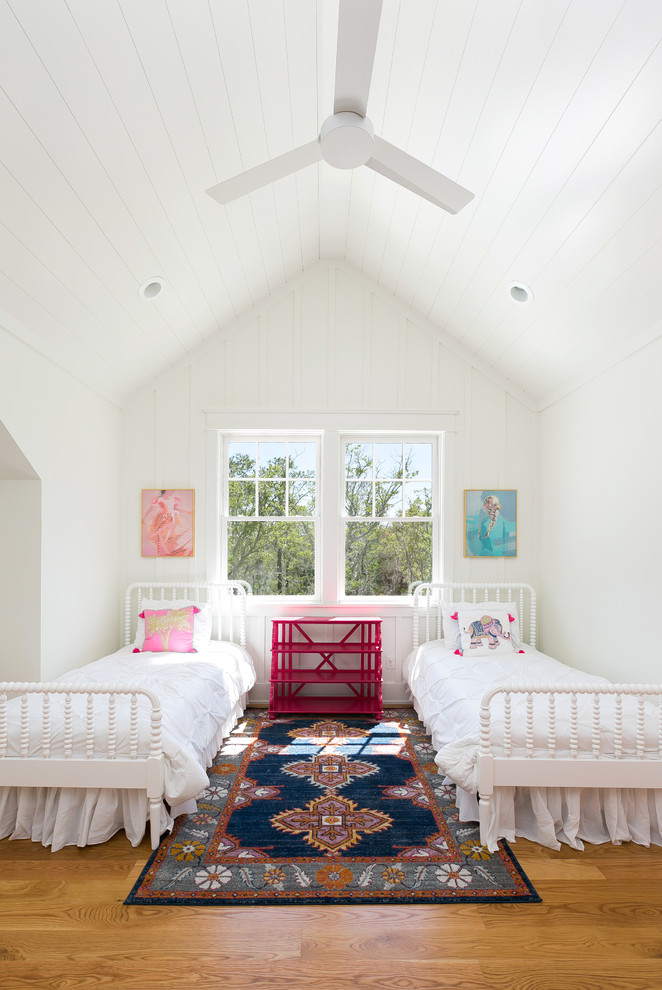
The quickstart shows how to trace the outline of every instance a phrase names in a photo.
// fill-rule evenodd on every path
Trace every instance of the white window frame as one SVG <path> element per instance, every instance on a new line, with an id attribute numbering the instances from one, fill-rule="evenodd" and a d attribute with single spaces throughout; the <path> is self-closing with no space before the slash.
<path id="1" fill-rule="evenodd" d="M 351 520 L 345 513 L 345 446 L 347 442 L 360 443 L 432 443 L 432 515 L 424 520 L 432 522 L 432 533 L 433 553 L 431 581 L 440 581 L 441 567 L 440 522 L 442 499 L 442 466 L 441 434 L 403 430 L 384 432 L 372 430 L 363 431 L 344 431 L 340 434 L 339 489 L 340 511 L 339 518 L 340 528 L 337 556 L 337 601 L 344 603 L 397 603 L 407 600 L 408 595 L 386 596 L 361 596 L 345 594 L 345 538 L 347 522 Z M 399 521 L 398 517 L 383 517 L 384 523 Z"/>
<path id="2" fill-rule="evenodd" d="M 223 434 L 221 439 L 219 471 L 219 489 L 221 501 L 220 550 L 220 573 L 226 581 L 228 572 L 228 527 L 231 521 L 298 522 L 313 521 L 315 537 L 314 562 L 314 589 L 312 595 L 263 595 L 255 596 L 264 601 L 292 602 L 313 602 L 319 600 L 322 533 L 322 506 L 321 481 L 322 458 L 321 454 L 322 436 L 320 432 L 253 430 L 245 431 L 228 431 Z M 294 443 L 299 442 L 316 443 L 316 485 L 315 514 L 311 516 L 263 517 L 257 516 L 229 517 L 229 476 L 226 471 L 228 465 L 230 444 L 243 441 L 259 443 L 261 441 Z"/>
<path id="3" fill-rule="evenodd" d="M 227 570 L 226 550 L 222 536 L 222 518 L 227 511 L 223 500 L 226 496 L 223 455 L 225 439 L 319 438 L 318 511 L 321 522 L 316 525 L 316 594 L 312 596 L 254 596 L 256 602 L 292 604 L 303 607 L 317 603 L 324 606 L 369 604 L 386 608 L 407 606 L 410 596 L 344 596 L 344 525 L 341 521 L 344 505 L 344 440 L 364 437 L 373 440 L 394 439 L 431 440 L 435 449 L 435 470 L 436 526 L 434 532 L 433 580 L 453 580 L 454 513 L 457 502 L 454 483 L 456 451 L 455 437 L 457 410 L 419 411 L 365 410 L 331 412 L 327 410 L 267 412 L 253 409 L 206 409 L 205 413 L 207 437 L 207 536 L 209 580 L 223 580 Z M 262 428 L 267 419 L 278 422 L 278 429 Z"/>

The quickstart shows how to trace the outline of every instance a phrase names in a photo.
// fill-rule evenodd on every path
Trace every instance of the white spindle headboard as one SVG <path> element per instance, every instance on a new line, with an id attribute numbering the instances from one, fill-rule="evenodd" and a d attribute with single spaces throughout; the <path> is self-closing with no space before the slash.
<path id="1" fill-rule="evenodd" d="M 513 582 L 504 583 L 422 583 L 416 586 L 413 593 L 413 649 L 417 648 L 420 643 L 443 637 L 442 608 L 444 603 L 465 601 L 477 604 L 483 601 L 492 601 L 513 602 L 517 605 L 523 641 L 535 648 L 537 628 L 537 602 L 535 589 L 529 584 Z"/>
<path id="2" fill-rule="evenodd" d="M 143 599 L 155 599 L 166 603 L 177 599 L 200 603 L 210 603 L 212 607 L 213 622 L 212 633 L 213 638 L 237 643 L 242 646 L 246 646 L 246 596 L 250 586 L 241 581 L 232 581 L 220 583 L 196 582 L 166 582 L 145 581 L 132 583 L 126 590 L 124 602 L 124 641 L 127 646 L 133 641 L 137 622 L 137 618 Z"/>

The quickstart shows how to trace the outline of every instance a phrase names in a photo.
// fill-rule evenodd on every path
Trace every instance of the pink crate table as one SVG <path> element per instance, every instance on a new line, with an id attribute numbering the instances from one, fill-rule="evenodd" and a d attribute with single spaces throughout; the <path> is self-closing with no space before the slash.
<path id="1" fill-rule="evenodd" d="M 270 685 L 270 716 L 295 713 L 370 714 L 380 719 L 383 715 L 381 621 L 378 617 L 338 617 L 277 618 L 272 620 L 272 659 Z M 331 685 L 333 689 L 326 693 L 319 687 Z"/>

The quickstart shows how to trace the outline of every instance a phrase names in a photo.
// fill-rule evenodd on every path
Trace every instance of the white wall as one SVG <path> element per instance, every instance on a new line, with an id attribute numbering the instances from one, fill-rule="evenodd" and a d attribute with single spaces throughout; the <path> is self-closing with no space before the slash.
<path id="1" fill-rule="evenodd" d="M 41 486 L 38 480 L 1 480 L 0 482 L 0 517 L 4 520 L 0 569 L 0 612 L 3 632 L 0 653 L 0 680 L 39 680 L 41 675 L 41 584 Z"/>
<path id="2" fill-rule="evenodd" d="M 452 513 L 445 550 L 446 580 L 535 580 L 537 416 L 493 379 L 489 369 L 473 366 L 464 351 L 435 327 L 403 307 L 352 268 L 342 264 L 320 263 L 225 331 L 190 361 L 126 408 L 124 520 L 125 582 L 151 577 L 166 580 L 209 577 L 212 560 L 208 554 L 206 410 L 216 410 L 215 419 L 237 425 L 251 417 L 271 429 L 295 418 L 309 429 L 334 417 L 346 424 L 378 409 L 397 414 L 401 429 L 420 428 L 435 430 L 451 420 L 448 491 Z M 196 557 L 185 559 L 142 559 L 140 555 L 139 499 L 141 488 L 196 488 Z M 463 557 L 463 490 L 487 486 L 519 489 L 518 557 L 514 559 L 470 560 Z M 385 652 L 397 657 L 396 668 L 386 672 L 385 695 L 403 700 L 401 662 L 410 649 L 411 627 L 405 609 L 383 609 Z M 251 649 L 258 662 L 259 700 L 264 700 L 268 675 L 269 614 L 259 614 L 250 622 Z"/>
<path id="3" fill-rule="evenodd" d="M 662 397 L 659 374 L 662 367 L 662 337 L 540 413 L 540 551 L 541 631 L 546 650 L 574 666 L 620 681 L 662 682 L 662 641 L 657 630 L 662 598 L 661 562 L 662 558 L 661 467 Z"/>
<path id="4" fill-rule="evenodd" d="M 41 625 L 39 671 L 35 671 L 30 652 L 4 643 L 1 650 L 3 676 L 19 679 L 36 676 L 47 679 L 119 647 L 120 571 L 121 440 L 122 418 L 118 408 L 96 394 L 0 327 L 0 420 L 28 461 L 41 483 L 41 558 L 35 563 L 34 547 L 26 536 L 26 555 L 21 558 L 14 533 L 11 561 L 2 560 L 3 581 L 12 581 L 15 568 L 23 568 L 15 579 L 34 589 L 34 570 L 40 569 L 41 598 L 27 603 L 25 621 Z"/>

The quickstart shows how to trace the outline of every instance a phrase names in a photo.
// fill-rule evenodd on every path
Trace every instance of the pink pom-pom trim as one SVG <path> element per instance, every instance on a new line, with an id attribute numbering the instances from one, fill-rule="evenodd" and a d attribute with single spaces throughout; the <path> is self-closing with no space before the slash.
<path id="1" fill-rule="evenodd" d="M 139 653 L 141 652 L 138 648 L 134 648 L 132 652 L 135 653 Z"/>
<path id="2" fill-rule="evenodd" d="M 455 613 L 451 615 L 451 619 L 456 620 L 458 620 L 458 612 Z"/>
<path id="3" fill-rule="evenodd" d="M 508 618 L 511 623 L 514 622 L 515 622 L 515 617 L 509 614 L 508 617 Z"/>
<path id="4" fill-rule="evenodd" d="M 526 652 L 523 650 L 519 650 L 518 653 L 523 654 Z"/>
<path id="5" fill-rule="evenodd" d="M 463 651 L 459 649 L 457 649 L 453 652 L 457 655 L 463 656 Z"/>
<path id="6" fill-rule="evenodd" d="M 193 614 L 197 614 L 201 611 L 200 610 L 197 606 L 193 606 Z M 144 611 L 140 613 L 139 614 L 138 618 L 145 618 L 145 611 Z M 174 610 L 164 609 L 162 610 L 159 611 L 172 611 Z"/>

